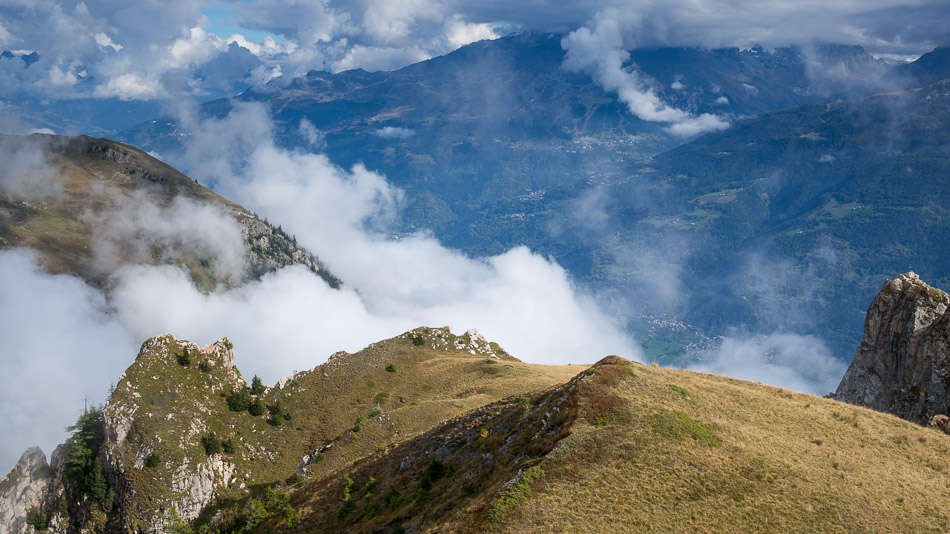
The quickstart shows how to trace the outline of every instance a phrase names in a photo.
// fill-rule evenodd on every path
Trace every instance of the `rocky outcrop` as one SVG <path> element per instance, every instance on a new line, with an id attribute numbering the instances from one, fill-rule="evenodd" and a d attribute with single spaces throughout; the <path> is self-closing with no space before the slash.
<path id="1" fill-rule="evenodd" d="M 45 454 L 37 447 L 31 447 L 23 453 L 19 461 L 10 473 L 0 481 L 0 534 L 19 534 L 35 531 L 27 522 L 27 515 L 31 509 L 39 511 L 41 509 L 48 481 L 50 470 Z"/>
<path id="2" fill-rule="evenodd" d="M 247 385 L 234 368 L 233 346 L 227 337 L 200 348 L 196 343 L 177 339 L 169 333 L 145 340 L 136 359 L 137 364 L 126 371 L 116 388 L 116 392 L 103 410 L 105 441 L 98 455 L 110 484 L 116 491 L 116 523 L 123 528 L 132 528 L 147 532 L 162 532 L 172 517 L 191 522 L 232 479 L 236 466 L 220 454 L 211 454 L 206 458 L 186 456 L 175 462 L 170 461 L 146 468 L 146 463 L 155 454 L 157 459 L 163 436 L 177 438 L 176 448 L 183 451 L 197 443 L 208 430 L 201 417 L 209 396 L 219 396 L 220 392 Z M 173 382 L 163 386 L 149 385 L 149 378 L 158 377 L 163 369 L 183 368 L 182 354 L 188 354 L 194 365 L 202 364 L 207 373 L 216 373 L 219 384 L 203 394 L 188 392 Z M 177 398 L 176 413 L 157 418 L 151 411 L 155 398 Z M 162 492 L 141 482 L 141 474 L 145 469 L 169 491 Z M 151 430 L 147 433 L 135 428 L 147 426 Z M 192 401 L 185 403 L 181 399 L 190 397 Z"/>
<path id="3" fill-rule="evenodd" d="M 868 309 L 862 341 L 850 366 L 839 385 L 835 395 L 836 399 L 893 414 L 919 424 L 926 424 L 934 415 L 950 413 L 950 317 L 947 313 L 950 297 L 942 291 L 925 284 L 913 271 L 895 277 L 887 281 Z"/>
<path id="4" fill-rule="evenodd" d="M 290 265 L 302 265 L 325 280 L 331 287 L 338 288 L 342 285 L 341 281 L 328 270 L 317 257 L 297 243 L 295 237 L 284 232 L 280 226 L 276 227 L 243 209 L 235 208 L 232 213 L 238 221 L 248 252 L 248 274 L 253 278 L 259 279 L 262 275 Z"/>

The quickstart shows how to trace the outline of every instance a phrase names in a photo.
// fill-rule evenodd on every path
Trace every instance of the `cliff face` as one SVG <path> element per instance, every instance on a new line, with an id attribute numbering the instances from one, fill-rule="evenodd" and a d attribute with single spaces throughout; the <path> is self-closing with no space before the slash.
<path id="1" fill-rule="evenodd" d="M 887 281 L 868 309 L 863 338 L 852 363 L 838 387 L 835 395 L 838 400 L 893 414 L 923 425 L 935 414 L 946 414 L 950 409 L 950 317 L 946 312 L 950 301 L 948 294 L 926 284 L 913 271 L 895 277 Z"/>
<path id="2" fill-rule="evenodd" d="M 0 534 L 20 534 L 31 530 L 27 523 L 27 515 L 31 509 L 41 508 L 48 480 L 49 470 L 45 454 L 37 447 L 32 447 L 24 452 L 16 466 L 4 479 L 0 480 Z"/>

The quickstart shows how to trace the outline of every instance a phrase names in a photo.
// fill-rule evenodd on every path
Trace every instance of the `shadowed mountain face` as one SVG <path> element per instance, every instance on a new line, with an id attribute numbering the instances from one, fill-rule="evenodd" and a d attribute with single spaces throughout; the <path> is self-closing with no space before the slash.
<path id="1" fill-rule="evenodd" d="M 838 355 L 848 354 L 860 336 L 864 307 L 890 272 L 912 267 L 939 284 L 947 284 L 950 220 L 942 202 L 949 193 L 945 178 L 950 171 L 950 82 L 944 81 L 925 88 L 827 104 L 818 104 L 738 122 L 727 132 L 705 136 L 640 166 L 625 183 L 612 186 L 603 197 L 607 223 L 620 236 L 613 242 L 597 243 L 594 258 L 622 258 L 624 247 L 640 251 L 662 243 L 656 264 L 678 264 L 686 318 L 713 331 L 729 325 L 746 324 L 757 329 L 807 331 L 831 340 Z"/>
<path id="2" fill-rule="evenodd" d="M 264 102 L 270 106 L 284 145 L 324 150 L 334 162 L 347 168 L 360 161 L 408 192 L 402 230 L 431 229 L 445 242 L 473 253 L 497 253 L 527 238 L 517 230 L 484 228 L 483 210 L 547 189 L 574 187 L 590 181 L 602 182 L 623 175 L 625 165 L 676 146 L 684 140 L 667 132 L 662 123 L 645 122 L 633 116 L 614 94 L 605 93 L 588 75 L 563 68 L 565 54 L 558 36 L 526 34 L 472 44 L 455 52 L 391 72 L 348 71 L 335 74 L 313 71 L 282 89 L 249 91 L 232 100 L 214 101 L 203 106 L 205 116 L 224 116 L 236 101 Z M 659 49 L 633 51 L 628 65 L 667 103 L 693 113 L 714 113 L 729 117 L 752 115 L 797 106 L 841 94 L 827 88 L 837 79 L 867 82 L 880 76 L 887 67 L 856 47 L 816 46 L 812 49 L 740 50 Z M 174 120 L 146 122 L 124 133 L 120 139 L 165 154 L 173 153 L 183 139 Z M 304 119 L 318 131 L 308 136 L 299 126 Z"/>

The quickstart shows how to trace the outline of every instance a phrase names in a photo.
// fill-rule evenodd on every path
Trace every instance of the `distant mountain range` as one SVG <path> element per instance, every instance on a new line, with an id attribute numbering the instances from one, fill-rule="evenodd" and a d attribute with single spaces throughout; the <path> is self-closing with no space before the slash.
<path id="1" fill-rule="evenodd" d="M 948 169 L 941 145 L 948 131 L 943 80 L 950 75 L 950 54 L 942 47 L 907 65 L 876 59 L 858 47 L 819 43 L 808 47 L 701 50 L 688 48 L 633 50 L 628 64 L 666 104 L 694 113 L 715 113 L 734 122 L 730 129 L 691 140 L 672 135 L 659 123 L 641 121 L 585 74 L 564 70 L 560 36 L 522 34 L 468 45 L 452 53 L 390 72 L 347 71 L 336 74 L 314 71 L 283 86 L 273 85 L 202 105 L 201 117 L 223 117 L 240 101 L 269 105 L 281 146 L 326 153 L 338 165 L 364 164 L 407 193 L 393 235 L 429 229 L 445 244 L 475 256 L 497 254 L 521 243 L 555 259 L 580 281 L 615 301 L 653 358 L 681 359 L 690 341 L 739 327 L 754 333 L 777 329 L 819 334 L 845 359 L 859 333 L 864 303 L 887 274 L 912 268 L 938 283 L 944 283 L 945 231 L 939 179 Z M 145 121 L 119 135 L 120 140 L 170 157 L 188 142 L 189 132 L 170 117 Z M 696 326 L 692 331 L 654 334 L 658 315 Z M 839 283 L 814 284 L 831 276 Z"/>
<path id="2" fill-rule="evenodd" d="M 942 284 L 945 246 L 939 177 L 949 170 L 941 149 L 948 131 L 945 86 L 937 83 L 950 73 L 947 50 L 940 48 L 907 65 L 872 58 L 861 47 L 820 44 L 808 48 L 699 50 L 679 49 L 632 50 L 630 64 L 667 104 L 695 113 L 716 113 L 735 121 L 732 128 L 687 142 L 664 131 L 662 124 L 640 121 L 584 74 L 565 71 L 559 37 L 525 34 L 469 45 L 453 53 L 392 72 L 311 73 L 276 91 L 248 91 L 234 99 L 211 102 L 202 107 L 205 116 L 221 117 L 241 100 L 269 104 L 285 146 L 306 146 L 298 125 L 306 118 L 321 134 L 321 149 L 342 166 L 361 162 L 407 192 L 400 232 L 430 229 L 445 243 L 474 255 L 495 254 L 521 243 L 553 257 L 580 280 L 625 302 L 631 325 L 642 336 L 647 329 L 639 316 L 672 315 L 714 336 L 738 325 L 756 333 L 778 329 L 820 334 L 844 359 L 859 332 L 863 307 L 884 275 L 912 267 Z M 147 122 L 123 134 L 124 140 L 171 154 L 188 136 L 172 119 Z M 647 345 L 652 356 L 676 356 L 692 336 Z M 814 291 L 811 280 L 839 279 Z M 667 287 L 649 287 L 663 277 Z M 899 186 L 912 179 L 913 192 Z"/>

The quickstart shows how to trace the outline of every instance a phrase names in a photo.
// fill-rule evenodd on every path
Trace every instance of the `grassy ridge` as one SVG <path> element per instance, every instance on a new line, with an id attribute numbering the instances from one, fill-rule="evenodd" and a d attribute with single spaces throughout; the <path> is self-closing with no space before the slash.
<path id="1" fill-rule="evenodd" d="M 611 356 L 558 388 L 493 404 L 457 418 L 382 455 L 370 457 L 292 493 L 288 502 L 301 516 L 293 528 L 277 514 L 263 524 L 263 531 L 331 531 L 372 532 L 416 529 L 420 532 L 697 532 L 783 531 L 802 532 L 941 532 L 950 519 L 946 491 L 950 484 L 950 436 L 887 415 L 826 399 L 718 376 L 640 365 Z M 443 475 L 426 483 L 434 464 Z"/>
<path id="2" fill-rule="evenodd" d="M 323 450 L 320 460 L 299 471 L 307 477 L 318 477 L 431 428 L 440 421 L 526 389 L 538 389 L 563 381 L 581 367 L 528 365 L 509 357 L 495 358 L 469 353 L 469 336 L 454 336 L 446 329 L 421 328 L 392 339 L 376 343 L 355 354 L 340 353 L 323 365 L 297 374 L 260 395 L 266 411 L 258 416 L 228 408 L 228 394 L 245 387 L 245 379 L 215 356 L 228 342 L 200 351 L 196 345 L 167 336 L 153 339 L 116 387 L 106 409 L 107 418 L 126 421 L 127 438 L 109 447 L 125 468 L 125 477 L 135 494 L 133 524 L 143 524 L 157 510 L 184 497 L 175 481 L 179 467 L 212 471 L 218 501 L 202 518 L 284 481 L 296 472 L 304 456 Z M 211 434 L 234 448 L 209 457 L 201 439 Z M 282 423 L 273 425 L 273 411 L 279 405 L 282 409 Z M 145 465 L 151 454 L 161 460 L 154 466 Z M 187 366 L 182 364 L 185 349 L 189 354 Z M 234 467 L 223 470 L 213 462 Z"/>

